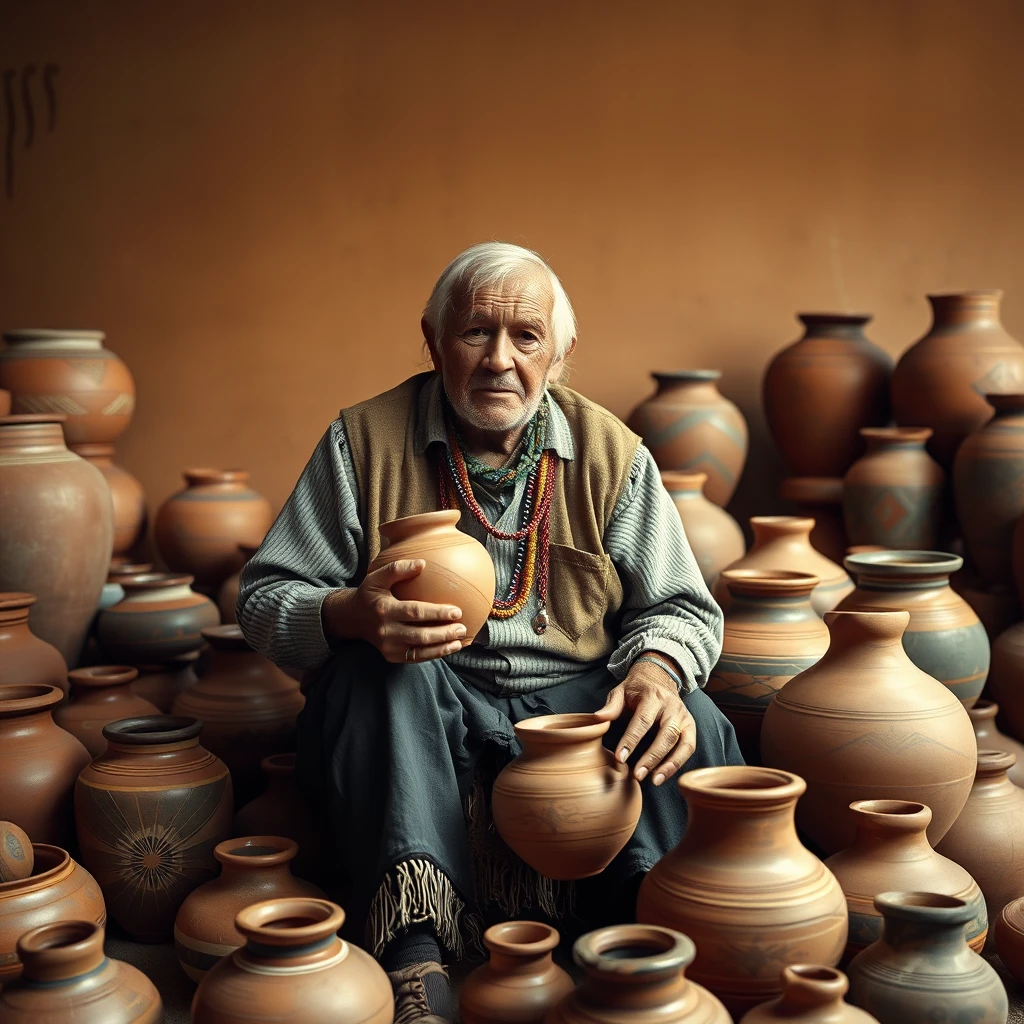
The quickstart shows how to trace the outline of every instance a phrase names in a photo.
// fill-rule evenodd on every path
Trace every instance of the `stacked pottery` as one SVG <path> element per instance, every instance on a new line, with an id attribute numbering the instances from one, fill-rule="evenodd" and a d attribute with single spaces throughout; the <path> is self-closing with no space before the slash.
<path id="1" fill-rule="evenodd" d="M 750 1011 L 742 1018 L 741 1024 L 772 1024 L 779 1021 L 795 1021 L 810 1024 L 871 1024 L 876 1020 L 864 1011 L 844 1001 L 849 985 L 847 977 L 835 968 L 816 965 L 794 965 L 784 968 L 782 975 L 783 992 L 781 996 Z"/>
<path id="2" fill-rule="evenodd" d="M 138 666 L 139 676 L 131 684 L 133 691 L 154 705 L 164 714 L 170 714 L 175 700 L 180 693 L 192 686 L 198 681 L 195 669 L 200 656 L 198 650 L 178 656 L 165 663 Z"/>
<path id="3" fill-rule="evenodd" d="M 97 468 L 105 478 L 111 492 L 114 528 L 113 551 L 114 556 L 126 555 L 135 548 L 145 534 L 146 520 L 145 496 L 141 484 L 133 475 L 113 462 L 114 446 L 110 444 L 85 443 L 68 445 L 72 451 Z"/>
<path id="4" fill-rule="evenodd" d="M 0 882 L 8 882 L 23 879 L 31 875 L 34 868 L 34 853 L 27 833 L 14 823 L 0 820 Z"/>
<path id="5" fill-rule="evenodd" d="M 234 573 L 222 584 L 218 596 L 218 605 L 222 624 L 236 623 L 236 607 L 239 591 L 241 569 Z M 239 544 L 238 547 L 246 563 L 251 559 L 258 549 L 258 545 Z"/>
<path id="6" fill-rule="evenodd" d="M 1003 965 L 1018 982 L 1024 983 L 1024 897 L 1020 897 L 1005 906 L 995 926 L 995 948 Z"/>
<path id="7" fill-rule="evenodd" d="M 27 593 L 7 592 L 0 594 L 0 686 L 19 684 L 35 684 L 56 686 L 68 692 L 67 665 L 59 650 L 32 633 L 29 622 L 31 608 L 36 602 L 35 595 Z"/>
<path id="8" fill-rule="evenodd" d="M 843 518 L 843 478 L 815 477 L 794 477 L 783 480 L 779 489 L 779 498 L 794 504 L 797 517 L 813 519 L 815 525 L 809 535 L 812 548 L 834 562 L 841 563 L 849 545 Z"/>
<path id="9" fill-rule="evenodd" d="M 975 733 L 976 740 L 979 750 L 984 749 L 1004 751 L 1013 754 L 1017 761 L 1007 770 L 1007 777 L 1018 786 L 1024 787 L 1024 747 L 1014 739 L 1000 732 L 996 724 L 996 718 L 999 713 L 999 705 L 987 700 L 978 700 L 968 711 Z"/>

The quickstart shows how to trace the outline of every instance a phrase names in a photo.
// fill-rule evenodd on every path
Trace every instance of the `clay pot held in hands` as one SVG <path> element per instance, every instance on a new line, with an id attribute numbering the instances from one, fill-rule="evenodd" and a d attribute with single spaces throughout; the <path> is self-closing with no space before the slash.
<path id="1" fill-rule="evenodd" d="M 810 543 L 813 549 L 832 561 L 841 564 L 849 546 L 843 518 L 843 478 L 821 477 L 793 477 L 782 480 L 779 490 L 780 498 L 793 504 L 798 517 L 813 519 L 815 525 L 810 534 Z"/>
<path id="2" fill-rule="evenodd" d="M 525 862 L 547 878 L 562 880 L 588 877 L 602 872 L 632 836 L 641 812 L 641 789 L 627 766 L 616 761 L 612 752 L 601 744 L 610 724 L 590 714 L 562 714 L 536 717 L 519 722 L 513 727 L 524 751 L 500 772 L 492 788 L 492 813 L 495 826 L 507 845 Z"/>
<path id="3" fill-rule="evenodd" d="M 145 496 L 140 482 L 128 471 L 112 462 L 115 451 L 113 444 L 70 444 L 71 451 L 96 467 L 105 478 L 110 489 L 113 506 L 114 531 L 113 550 L 114 555 L 125 555 L 133 549 L 145 534 L 146 520 Z"/>
<path id="4" fill-rule="evenodd" d="M 30 840 L 26 832 L 11 821 L 0 821 L 0 882 L 7 882 L 26 878 L 32 874 L 34 867 L 34 854 Z"/>
<path id="5" fill-rule="evenodd" d="M 740 1024 L 773 1024 L 780 1021 L 791 1021 L 805 1024 L 878 1024 L 870 1014 L 844 1001 L 849 985 L 847 977 L 836 968 L 811 965 L 795 965 L 784 968 L 782 974 L 783 994 L 776 999 L 756 1007 L 743 1016 Z"/>
<path id="6" fill-rule="evenodd" d="M 28 593 L 0 592 L 0 686 L 15 684 L 39 684 L 57 686 L 67 693 L 69 688 L 66 661 L 58 650 L 35 635 L 29 625 L 30 610 L 36 602 L 35 596 Z"/>
<path id="7" fill-rule="evenodd" d="M 241 568 L 234 573 L 221 585 L 218 596 L 218 605 L 222 624 L 231 624 L 236 622 L 236 606 L 239 592 Z M 246 563 L 258 551 L 258 545 L 238 544 L 239 549 Z"/>
<path id="8" fill-rule="evenodd" d="M 1005 906 L 994 928 L 995 948 L 1003 965 L 1018 982 L 1024 983 L 1024 897 L 1019 897 Z"/>
<path id="9" fill-rule="evenodd" d="M 193 651 L 162 664 L 144 665 L 138 666 L 139 676 L 131 684 L 132 691 L 156 706 L 161 713 L 170 714 L 175 700 L 179 693 L 194 685 L 198 680 L 195 670 L 200 655 L 198 651 Z"/>
<path id="10" fill-rule="evenodd" d="M 132 667 L 105 665 L 76 669 L 68 674 L 72 689 L 72 701 L 66 702 L 54 711 L 54 721 L 82 742 L 93 758 L 104 752 L 107 745 L 102 733 L 103 728 L 111 722 L 127 718 L 160 714 L 159 709 L 133 692 L 130 686 L 138 672 Z"/>
<path id="11" fill-rule="evenodd" d="M 979 749 L 1001 750 L 1014 754 L 1016 761 L 1007 771 L 1007 777 L 1019 787 L 1024 787 L 1024 747 L 1014 739 L 1000 732 L 996 724 L 996 717 L 999 713 L 999 705 L 987 700 L 978 700 L 968 711 L 975 733 L 976 741 Z"/>
<path id="12" fill-rule="evenodd" d="M 674 928 L 702 938 L 689 975 L 720 998 L 734 1016 L 781 993 L 781 970 L 798 959 L 831 966 L 838 964 L 847 940 L 847 905 L 840 885 L 825 865 L 799 842 L 793 812 L 806 787 L 802 779 L 787 772 L 747 765 L 697 769 L 683 774 L 678 784 L 689 808 L 688 826 L 682 841 L 653 867 L 641 884 L 637 906 L 637 921 Z"/>

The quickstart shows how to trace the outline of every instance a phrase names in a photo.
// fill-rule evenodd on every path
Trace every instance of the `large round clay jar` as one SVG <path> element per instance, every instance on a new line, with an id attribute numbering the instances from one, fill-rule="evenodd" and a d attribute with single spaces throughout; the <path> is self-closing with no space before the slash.
<path id="1" fill-rule="evenodd" d="M 100 471 L 66 449 L 61 427 L 63 415 L 0 417 L 0 578 L 0 590 L 33 593 L 38 600 L 32 610 L 32 630 L 38 637 L 56 647 L 70 667 L 77 664 L 106 579 L 113 540 L 113 511 L 109 489 Z"/>
<path id="2" fill-rule="evenodd" d="M 269 900 L 252 905 L 239 912 L 234 923 L 247 945 L 220 960 L 200 983 L 191 1006 L 190 1024 L 260 1024 L 270 1019 L 307 1024 L 391 1024 L 394 1016 L 394 998 L 390 980 L 374 959 L 361 949 L 337 936 L 345 917 L 340 907 L 325 900 L 288 898 Z"/>
<path id="3" fill-rule="evenodd" d="M 1024 746 L 998 729 L 995 718 L 999 713 L 999 705 L 990 701 L 979 699 L 968 711 L 975 733 L 978 749 L 1002 750 L 1013 754 L 1017 760 L 1007 772 L 1007 777 L 1019 787 L 1024 787 Z"/>
<path id="4" fill-rule="evenodd" d="M 398 599 L 457 605 L 462 611 L 462 622 L 468 631 L 462 646 L 470 644 L 490 615 L 494 599 L 495 579 L 493 563 L 485 547 L 476 540 L 455 528 L 461 516 L 460 510 L 441 510 L 402 518 L 380 525 L 381 549 L 368 567 L 367 574 L 396 560 L 423 559 L 427 564 L 420 575 L 392 586 L 392 592 Z"/>
<path id="5" fill-rule="evenodd" d="M 139 676 L 131 683 L 132 691 L 155 705 L 162 713 L 170 714 L 175 700 L 180 693 L 192 686 L 198 681 L 195 669 L 200 656 L 199 651 L 192 651 L 162 664 L 138 665 Z"/>
<path id="6" fill-rule="evenodd" d="M 103 331 L 40 330 L 28 329 L 5 332 L 3 336 L 7 346 L 0 354 L 0 385 L 12 392 L 12 411 L 16 414 L 59 414 L 66 417 L 64 434 L 70 444 L 113 442 L 130 423 L 135 403 L 135 385 L 130 371 L 118 356 L 102 345 L 105 335 Z"/>
<path id="7" fill-rule="evenodd" d="M 102 649 L 110 659 L 132 664 L 148 664 L 165 662 L 198 649 L 203 643 L 201 629 L 219 624 L 219 614 L 215 604 L 208 598 L 191 590 L 191 576 L 160 573 L 138 575 L 121 583 L 124 593 L 123 600 L 100 612 L 97 624 L 97 636 Z"/>
<path id="8" fill-rule="evenodd" d="M 928 447 L 935 458 L 948 470 L 962 440 L 988 420 L 991 412 L 983 397 L 985 393 L 1019 391 L 1024 384 L 1024 350 L 1004 329 L 999 319 L 1000 290 L 986 290 L 927 296 L 932 308 L 933 322 L 927 334 L 902 354 L 892 376 L 892 406 L 897 425 L 932 428 L 934 432 Z"/>
<path id="9" fill-rule="evenodd" d="M 815 525 L 810 534 L 810 543 L 813 549 L 834 562 L 841 564 L 849 546 L 843 518 L 843 478 L 821 477 L 792 477 L 782 480 L 779 490 L 780 499 L 794 504 L 797 517 L 813 519 Z"/>
<path id="10" fill-rule="evenodd" d="M 583 982 L 549 1013 L 545 1024 L 674 1024 L 730 1024 L 730 1016 L 720 1001 L 709 991 L 685 975 L 695 956 L 695 944 L 686 936 L 670 929 L 640 924 L 624 924 L 600 929 L 584 935 L 574 943 L 574 959 L 586 974 Z"/>
<path id="11" fill-rule="evenodd" d="M 185 900 L 177 914 L 174 927 L 175 951 L 183 970 L 197 984 L 218 960 L 243 945 L 246 939 L 235 927 L 235 918 L 239 911 L 252 904 L 266 900 L 289 897 L 325 898 L 324 893 L 314 885 L 292 876 L 290 866 L 298 847 L 292 840 L 274 836 L 249 836 L 224 841 L 215 848 L 214 854 L 222 866 L 218 877 L 198 887 Z"/>
<path id="12" fill-rule="evenodd" d="M 783 968 L 782 977 L 783 992 L 781 996 L 755 1008 L 743 1016 L 740 1024 L 769 1024 L 780 1021 L 800 1022 L 804 1024 L 871 1024 L 876 1020 L 864 1011 L 844 1001 L 849 985 L 847 977 L 836 968 L 813 965 L 794 965 Z"/>
<path id="13" fill-rule="evenodd" d="M 805 573 L 818 577 L 819 581 L 811 596 L 811 603 L 818 615 L 831 610 L 854 588 L 852 582 L 843 568 L 822 555 L 811 546 L 810 536 L 815 520 L 805 518 L 785 516 L 757 516 L 749 519 L 754 536 L 754 544 L 745 556 L 727 567 L 733 569 L 772 571 L 781 570 Z M 713 591 L 714 597 L 725 610 L 728 606 L 729 596 L 724 581 L 720 578 Z"/>
<path id="14" fill-rule="evenodd" d="M 599 874 L 631 838 L 641 813 L 641 789 L 628 767 L 616 761 L 613 753 L 601 744 L 610 724 L 590 714 L 557 714 L 525 719 L 513 727 L 523 751 L 499 773 L 492 790 L 492 817 L 500 836 L 519 857 L 543 876 L 558 880 L 577 879 Z"/>
<path id="15" fill-rule="evenodd" d="M 72 795 L 78 774 L 89 762 L 90 756 L 81 742 L 54 722 L 52 711 L 64 698 L 63 691 L 54 686 L 29 684 L 0 687 L 0 776 L 5 782 L 0 788 L 0 820 L 9 820 L 23 828 L 33 841 L 68 846 L 73 836 Z"/>
<path id="16" fill-rule="evenodd" d="M 675 471 L 662 471 L 661 478 L 679 514 L 689 544 L 707 587 L 712 587 L 720 571 L 727 565 L 742 557 L 746 549 L 742 528 L 730 514 L 704 497 L 703 488 L 707 477 L 706 473 L 686 473 Z"/>
<path id="17" fill-rule="evenodd" d="M 829 313 L 797 315 L 804 327 L 804 336 L 774 355 L 764 375 L 762 392 L 765 415 L 775 443 L 793 475 L 811 477 L 840 477 L 863 449 L 857 430 L 889 422 L 889 381 L 893 366 L 892 357 L 865 338 L 864 328 L 872 316 Z"/>
<path id="18" fill-rule="evenodd" d="M 762 725 L 761 746 L 763 763 L 799 774 L 807 783 L 807 791 L 796 812 L 801 830 L 826 854 L 834 853 L 853 843 L 855 830 L 847 808 L 854 799 L 901 799 L 924 803 L 934 814 L 927 836 L 935 844 L 941 839 L 963 808 L 971 788 L 977 757 L 973 729 L 964 707 L 948 688 L 913 665 L 900 642 L 910 617 L 907 611 L 836 611 L 825 615 L 831 638 L 830 647 L 819 662 L 790 680 L 769 706 Z"/>
<path id="19" fill-rule="evenodd" d="M 986 693 L 999 705 L 1007 730 L 1013 738 L 1024 741 L 1024 622 L 1018 622 L 999 634 L 992 646 L 992 658 Z"/>
<path id="20" fill-rule="evenodd" d="M 171 940 L 175 915 L 188 893 L 217 874 L 214 846 L 230 836 L 233 806 L 232 782 L 225 764 L 198 744 L 202 723 L 183 717 L 151 716 L 113 722 L 102 731 L 108 748 L 82 772 L 75 788 L 75 816 L 82 861 L 101 885 L 110 915 L 132 936 L 144 942 L 163 942 Z"/>
<path id="21" fill-rule="evenodd" d="M 236 624 L 204 628 L 201 633 L 210 645 L 210 664 L 197 684 L 180 693 L 174 703 L 173 714 L 195 717 L 204 723 L 203 744 L 229 766 L 238 798 L 245 800 L 258 794 L 262 778 L 260 763 L 267 756 L 294 749 L 297 717 L 305 702 L 298 683 L 253 649 Z"/>
<path id="22" fill-rule="evenodd" d="M 930 428 L 894 427 L 878 427 L 861 430 L 868 444 L 868 451 L 850 467 L 844 479 L 843 507 L 846 532 L 850 545 L 877 545 L 892 549 L 933 549 L 937 544 L 943 509 L 945 473 L 926 451 L 925 444 L 932 434 Z"/>
<path id="23" fill-rule="evenodd" d="M 79 444 L 70 446 L 72 451 L 99 469 L 106 480 L 112 496 L 114 528 L 113 555 L 125 555 L 134 548 L 145 534 L 146 520 L 145 496 L 140 482 L 130 473 L 113 462 L 114 446 L 109 444 Z"/>
<path id="24" fill-rule="evenodd" d="M 459 993 L 459 1017 L 462 1024 L 543 1024 L 549 1010 L 574 990 L 574 982 L 564 970 L 553 963 L 552 953 L 559 943 L 559 933 L 549 925 L 530 921 L 511 921 L 492 926 L 484 933 L 483 940 L 490 954 L 488 962 L 471 972 L 462 984 Z"/>
<path id="25" fill-rule="evenodd" d="M 137 675 L 137 671 L 132 667 L 104 665 L 76 669 L 69 673 L 72 699 L 56 709 L 53 716 L 57 724 L 77 738 L 93 758 L 105 752 L 107 744 L 102 734 L 104 727 L 117 720 L 160 714 L 159 709 L 133 692 L 130 685 Z"/>
<path id="26" fill-rule="evenodd" d="M 172 571 L 192 574 L 200 588 L 211 589 L 214 594 L 224 580 L 243 565 L 243 557 L 238 549 L 240 544 L 259 545 L 273 521 L 273 514 L 269 501 L 247 486 L 249 472 L 237 469 L 224 470 L 203 468 L 184 470 L 186 488 L 169 497 L 158 510 L 154 524 L 154 537 L 161 556 Z"/>
<path id="27" fill-rule="evenodd" d="M 236 623 L 236 606 L 239 592 L 241 568 L 234 573 L 221 585 L 218 595 L 218 605 L 222 624 Z M 239 544 L 239 549 L 246 563 L 259 550 L 257 545 Z"/>
<path id="28" fill-rule="evenodd" d="M 0 1020 L 5 1024 L 39 1024 L 43 1022 L 85 1024 L 163 1024 L 164 1016 L 160 994 L 147 976 L 135 967 L 104 955 L 104 927 L 89 921 L 67 920 L 41 926 L 21 936 L 17 945 L 17 954 L 23 965 L 23 979 L 6 987 L 0 995 Z"/>
<path id="29" fill-rule="evenodd" d="M 876 896 L 876 907 L 884 918 L 883 937 L 856 956 L 848 968 L 850 1001 L 873 1015 L 882 1024 L 905 1024 L 909 1021 L 970 1021 L 974 1024 L 1006 1024 L 1008 1009 L 1007 993 L 993 967 L 967 945 L 964 928 L 973 920 L 973 908 L 955 897 L 925 892 L 890 892 Z"/>
<path id="30" fill-rule="evenodd" d="M 21 975 L 22 966 L 16 954 L 16 944 L 19 937 L 34 928 L 47 923 L 70 920 L 86 920 L 102 926 L 107 921 L 104 900 L 96 880 L 62 848 L 44 844 L 33 844 L 34 868 L 30 877 L 0 884 L 0 986 Z"/>
<path id="31" fill-rule="evenodd" d="M 774 695 L 794 676 L 819 660 L 829 645 L 828 629 L 809 603 L 812 592 L 819 582 L 817 577 L 797 572 L 732 569 L 722 575 L 732 598 L 724 620 L 722 651 L 704 689 L 733 725 L 746 764 L 757 764 L 760 760 L 760 733 L 763 716 Z"/>
<path id="32" fill-rule="evenodd" d="M 930 891 L 960 898 L 975 911 L 966 929 L 966 938 L 972 949 L 980 952 L 984 947 L 989 925 L 984 897 L 977 883 L 965 868 L 933 850 L 927 838 L 927 828 L 932 819 L 931 809 L 920 803 L 898 800 L 861 800 L 851 803 L 850 809 L 856 829 L 856 838 L 852 846 L 828 858 L 825 862 L 843 887 L 849 912 L 849 932 L 845 956 L 850 958 L 882 936 L 882 918 L 874 903 L 874 897 L 893 888 L 914 892 L 926 885 Z"/>
<path id="33" fill-rule="evenodd" d="M 934 551 L 899 550 L 856 554 L 848 557 L 843 563 L 856 582 L 856 589 L 837 606 L 839 611 L 875 611 L 906 610 L 911 617 L 903 638 L 903 648 L 918 668 L 942 682 L 969 709 L 977 700 L 987 679 L 990 662 L 990 645 L 986 631 L 970 605 L 949 587 L 949 577 L 963 565 L 959 556 Z"/>
<path id="34" fill-rule="evenodd" d="M 1024 983 L 1024 897 L 1020 897 L 1005 906 L 994 928 L 995 948 L 1004 967 L 1019 983 Z"/>
<path id="35" fill-rule="evenodd" d="M 37 600 L 34 594 L 3 591 L 0 595 L 0 686 L 32 684 L 53 685 L 68 693 L 67 664 L 58 650 L 35 635 L 29 625 L 30 610 Z"/>
<path id="36" fill-rule="evenodd" d="M 690 472 L 706 472 L 707 478 L 704 493 L 709 500 L 723 508 L 728 504 L 740 479 L 748 449 L 748 433 L 746 421 L 737 406 L 719 392 L 716 383 L 722 375 L 717 369 L 651 373 L 657 385 L 656 393 L 636 407 L 627 419 L 627 425 L 642 437 L 660 469 Z"/>
<path id="37" fill-rule="evenodd" d="M 637 905 L 637 921 L 674 928 L 701 938 L 690 976 L 718 996 L 734 1017 L 781 993 L 781 969 L 794 962 L 805 961 L 831 966 L 838 964 L 847 940 L 847 906 L 841 887 L 826 866 L 799 842 L 794 823 L 794 808 L 806 788 L 802 779 L 785 771 L 749 766 L 728 766 L 693 770 L 684 774 L 677 784 L 690 809 L 685 837 L 652 868 L 641 883 Z"/>

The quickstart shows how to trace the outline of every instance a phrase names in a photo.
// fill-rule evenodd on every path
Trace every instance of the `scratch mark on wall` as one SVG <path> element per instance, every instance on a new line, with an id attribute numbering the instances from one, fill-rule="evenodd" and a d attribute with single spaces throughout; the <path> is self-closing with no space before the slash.
<path id="1" fill-rule="evenodd" d="M 7 200 L 13 199 L 15 191 L 15 153 L 18 130 L 18 116 L 15 92 L 15 80 L 19 73 L 19 68 L 6 68 L 1 72 L 5 126 L 4 137 L 4 189 Z M 26 151 L 32 149 L 37 137 L 37 115 L 34 104 L 32 87 L 38 68 L 36 64 L 26 64 L 20 67 L 20 101 L 24 119 L 24 132 L 23 147 Z M 61 68 L 55 62 L 43 65 L 42 84 L 47 106 L 47 131 L 52 132 L 56 128 L 57 114 L 57 102 L 55 79 Z"/>
<path id="2" fill-rule="evenodd" d="M 25 116 L 25 130 L 24 149 L 31 149 L 35 134 L 35 119 L 30 88 L 31 79 L 36 70 L 35 65 L 30 64 L 22 67 L 21 80 L 22 103 Z"/>

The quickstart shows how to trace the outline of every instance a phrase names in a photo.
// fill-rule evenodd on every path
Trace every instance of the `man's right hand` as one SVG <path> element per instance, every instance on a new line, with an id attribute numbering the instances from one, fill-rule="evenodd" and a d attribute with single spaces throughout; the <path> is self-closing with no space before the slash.
<path id="1" fill-rule="evenodd" d="M 375 646 L 388 661 L 395 663 L 429 661 L 460 651 L 467 629 L 460 621 L 463 612 L 457 606 L 398 600 L 390 590 L 395 584 L 418 576 L 427 564 L 421 559 L 392 562 L 367 575 L 358 587 L 333 591 L 324 601 L 321 614 L 325 632 L 329 638 L 365 640 Z"/>

